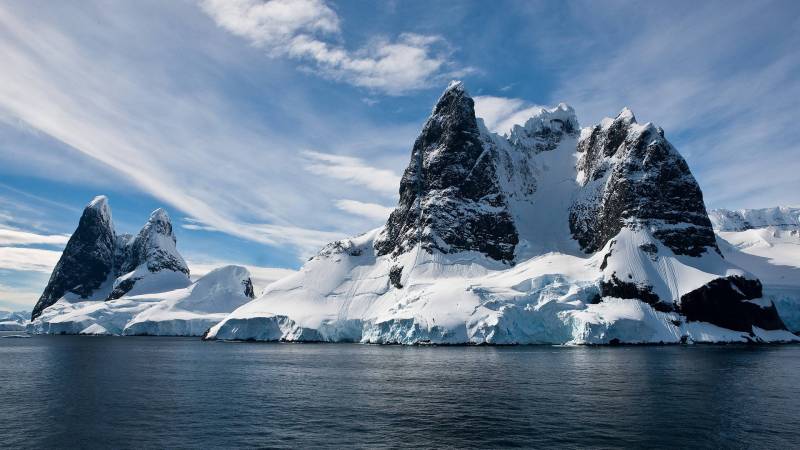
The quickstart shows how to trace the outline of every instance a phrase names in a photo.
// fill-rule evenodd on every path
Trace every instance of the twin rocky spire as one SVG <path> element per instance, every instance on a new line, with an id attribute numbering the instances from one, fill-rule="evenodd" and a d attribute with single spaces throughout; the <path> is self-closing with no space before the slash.
<path id="1" fill-rule="evenodd" d="M 176 242 L 171 223 L 166 211 L 158 209 L 151 214 L 147 222 L 137 235 L 116 234 L 108 201 L 105 196 L 98 196 L 85 207 L 76 229 L 69 240 L 57 264 L 43 293 L 32 311 L 32 320 L 39 316 L 43 310 L 65 296 L 75 299 L 86 299 L 100 296 L 99 300 L 118 298 L 133 288 L 139 277 L 133 275 L 118 279 L 137 270 L 146 270 L 150 272 L 174 271 L 189 284 L 189 269 L 175 247 Z"/>

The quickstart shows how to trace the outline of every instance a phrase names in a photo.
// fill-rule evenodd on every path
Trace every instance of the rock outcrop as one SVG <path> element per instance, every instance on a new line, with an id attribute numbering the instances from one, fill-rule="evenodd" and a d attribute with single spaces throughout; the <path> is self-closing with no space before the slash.
<path id="1" fill-rule="evenodd" d="M 31 321 L 40 316 L 43 310 L 65 297 L 71 300 L 102 300 L 119 298 L 129 292 L 142 280 L 154 274 L 159 275 L 152 289 L 174 289 L 190 285 L 188 267 L 176 248 L 176 241 L 168 214 L 161 208 L 152 213 L 147 222 L 137 235 L 117 234 L 114 228 L 111 211 L 106 196 L 98 196 L 85 207 L 77 228 L 68 242 L 41 297 L 32 311 Z"/>
<path id="2" fill-rule="evenodd" d="M 418 244 L 428 252 L 456 253 L 466 251 L 478 251 L 494 259 L 508 262 L 512 261 L 518 238 L 505 196 L 500 187 L 496 168 L 497 153 L 484 148 L 474 111 L 474 103 L 460 82 L 453 82 L 442 95 L 414 144 L 410 162 L 401 179 L 399 204 L 391 214 L 383 234 L 374 245 L 379 255 L 398 255 L 408 251 Z"/>

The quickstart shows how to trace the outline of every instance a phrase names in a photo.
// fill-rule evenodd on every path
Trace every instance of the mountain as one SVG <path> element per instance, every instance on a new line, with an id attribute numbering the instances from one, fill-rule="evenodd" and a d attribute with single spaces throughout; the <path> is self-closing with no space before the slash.
<path id="1" fill-rule="evenodd" d="M 117 248 L 116 236 L 113 226 L 111 214 L 106 197 L 98 196 L 86 206 L 80 218 L 78 226 L 73 233 L 52 273 L 47 286 L 32 311 L 31 320 L 35 319 L 47 308 L 66 295 L 82 298 L 87 298 L 102 286 L 114 272 L 114 261 Z"/>
<path id="2" fill-rule="evenodd" d="M 773 302 L 764 296 L 758 277 L 727 260 L 719 247 L 699 187 L 685 161 L 666 138 L 663 130 L 652 124 L 639 125 L 630 109 L 589 128 L 580 129 L 573 109 L 564 104 L 540 111 L 502 136 L 488 131 L 474 111 L 474 103 L 461 82 L 453 82 L 442 94 L 412 148 L 410 162 L 401 179 L 399 203 L 383 227 L 326 246 L 297 273 L 268 286 L 259 298 L 237 309 L 208 332 L 208 339 L 323 341 L 418 344 L 611 343 L 768 341 L 790 341 L 799 339 L 787 331 Z"/>
<path id="3" fill-rule="evenodd" d="M 30 315 L 28 312 L 22 311 L 15 312 L 7 311 L 0 311 L 0 332 L 11 331 L 24 331 L 28 322 Z"/>
<path id="4" fill-rule="evenodd" d="M 224 266 L 210 272 L 187 287 L 166 291 L 121 296 L 117 299 L 102 301 L 83 301 L 71 302 L 62 300 L 47 309 L 27 327 L 28 331 L 35 334 L 141 335 L 162 336 L 200 336 L 234 309 L 247 303 L 253 299 L 253 287 L 248 269 L 240 266 Z"/>
<path id="5" fill-rule="evenodd" d="M 193 283 L 190 279 L 188 266 L 178 251 L 172 225 L 166 210 L 156 209 L 136 235 L 116 234 L 107 197 L 98 196 L 87 205 L 31 316 L 32 320 L 27 329 L 37 333 L 98 334 L 139 334 L 200 335 L 229 312 L 254 298 L 253 287 L 248 270 L 238 266 L 227 266 L 213 271 Z"/>
<path id="6" fill-rule="evenodd" d="M 719 247 L 726 259 L 756 275 L 763 284 L 764 298 L 773 301 L 789 331 L 800 332 L 800 208 L 776 207 L 760 209 L 746 209 L 733 211 L 721 209 L 709 211 L 709 215 L 716 232 Z"/>

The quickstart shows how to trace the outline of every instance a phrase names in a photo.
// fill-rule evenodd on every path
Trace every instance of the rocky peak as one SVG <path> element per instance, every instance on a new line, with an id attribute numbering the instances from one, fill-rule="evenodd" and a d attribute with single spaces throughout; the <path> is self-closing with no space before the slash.
<path id="1" fill-rule="evenodd" d="M 38 317 L 44 309 L 50 306 L 66 295 L 73 298 L 113 299 L 128 293 L 143 275 L 125 276 L 145 264 L 146 272 L 173 271 L 182 274 L 176 278 L 185 277 L 185 283 L 189 283 L 189 269 L 176 248 L 176 240 L 169 217 L 165 210 L 159 208 L 151 214 L 146 224 L 135 236 L 128 234 L 115 234 L 111 211 L 106 196 L 97 196 L 85 208 L 75 231 L 66 246 L 58 263 L 54 269 L 49 282 L 32 313 L 32 319 Z"/>
<path id="2" fill-rule="evenodd" d="M 73 233 L 52 273 L 46 288 L 32 311 L 32 319 L 38 317 L 44 309 L 53 304 L 66 294 L 70 293 L 85 299 L 104 282 L 113 271 L 116 237 L 113 226 L 111 211 L 105 196 L 98 196 L 86 206 L 79 220 L 78 226 Z"/>
<path id="3" fill-rule="evenodd" d="M 461 82 L 452 82 L 440 97 L 413 146 L 410 162 L 401 179 L 399 204 L 391 215 L 381 236 L 376 240 L 375 247 L 379 255 L 392 254 L 396 255 L 409 251 L 419 243 L 428 253 L 437 250 L 446 253 L 472 250 L 481 252 L 494 259 L 510 261 L 518 238 L 504 197 L 499 186 L 496 172 L 497 156 L 496 152 L 484 147 L 474 110 L 474 103 Z"/>
<path id="4" fill-rule="evenodd" d="M 176 239 L 170 219 L 165 209 L 159 208 L 151 213 L 147 222 L 135 237 L 129 241 L 125 260 L 120 269 L 122 273 L 130 272 L 145 263 L 149 271 L 154 272 L 162 270 L 172 270 L 189 274 L 189 270 L 185 262 L 176 249 Z"/>
<path id="5" fill-rule="evenodd" d="M 576 135 L 579 131 L 579 124 L 574 109 L 568 105 L 561 103 L 557 107 L 550 109 L 542 109 L 526 121 L 524 125 L 514 125 L 507 138 L 512 146 L 518 150 L 538 153 L 542 151 L 550 151 L 556 148 L 564 135 Z"/>
<path id="6" fill-rule="evenodd" d="M 577 165 L 579 183 L 583 188 L 580 196 L 570 210 L 570 228 L 574 237 L 585 251 L 592 252 L 601 248 L 624 227 L 645 227 L 676 254 L 698 256 L 710 248 L 719 252 L 703 200 L 702 193 L 686 162 L 664 136 L 663 130 L 651 124 L 639 125 L 631 111 L 626 108 L 614 119 L 606 119 L 599 125 L 584 131 L 577 148 L 580 155 Z"/>

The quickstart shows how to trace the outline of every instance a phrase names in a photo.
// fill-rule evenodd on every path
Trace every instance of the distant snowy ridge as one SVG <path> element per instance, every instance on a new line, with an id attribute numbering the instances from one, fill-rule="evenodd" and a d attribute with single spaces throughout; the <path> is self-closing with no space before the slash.
<path id="1" fill-rule="evenodd" d="M 779 342 L 799 340 L 784 325 L 772 301 L 764 296 L 761 283 L 752 273 L 723 258 L 697 184 L 683 158 L 665 138 L 663 130 L 649 123 L 640 125 L 628 109 L 594 127 L 579 130 L 573 109 L 566 105 L 544 110 L 503 136 L 489 132 L 474 112 L 474 103 L 461 82 L 454 82 L 444 91 L 416 141 L 400 186 L 400 201 L 384 227 L 328 245 L 297 273 L 271 284 L 259 298 L 235 310 L 209 331 L 208 339 L 354 342 L 416 344 L 429 343 L 452 344 L 583 344 L 711 342 Z"/>
<path id="2" fill-rule="evenodd" d="M 105 196 L 98 196 L 88 204 L 32 315 L 32 321 L 26 328 L 33 333 L 68 334 L 99 334 L 176 335 L 199 336 L 234 309 L 253 299 L 254 291 L 248 270 L 240 266 L 227 266 L 213 270 L 193 283 L 189 279 L 189 269 L 176 247 L 176 240 L 169 217 L 163 209 L 154 210 L 141 230 L 135 235 L 117 234 L 113 226 L 111 211 Z"/>
<path id="3" fill-rule="evenodd" d="M 794 229 L 800 229 L 800 208 L 786 207 L 774 207 L 772 208 L 731 210 L 723 209 L 713 210 L 709 212 L 709 216 L 715 230 L 722 231 L 743 231 L 758 228 L 772 227 Z"/>
<path id="4" fill-rule="evenodd" d="M 26 311 L 19 311 L 15 312 L 9 311 L 0 311 L 0 332 L 15 331 L 24 331 L 28 322 L 29 322 L 30 313 Z"/>

